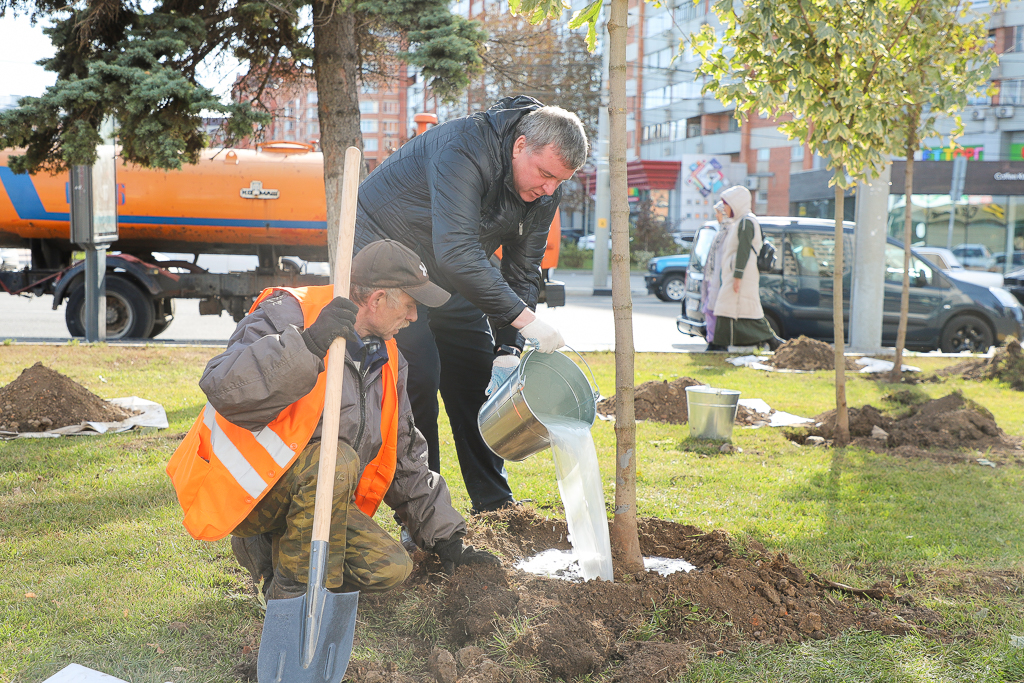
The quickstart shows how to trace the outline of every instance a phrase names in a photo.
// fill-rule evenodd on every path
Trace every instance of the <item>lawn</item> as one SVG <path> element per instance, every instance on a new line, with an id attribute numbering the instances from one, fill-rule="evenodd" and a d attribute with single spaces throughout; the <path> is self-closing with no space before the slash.
<path id="1" fill-rule="evenodd" d="M 863 587 L 884 579 L 942 615 L 941 628 L 956 638 L 946 644 L 922 637 L 889 638 L 873 632 L 849 631 L 837 639 L 771 647 L 756 645 L 721 657 L 699 656 L 679 681 L 1024 681 L 1024 649 L 1011 647 L 1011 636 L 1024 634 L 1024 468 L 903 459 L 854 448 L 842 452 L 796 445 L 777 430 L 736 429 L 733 442 L 743 451 L 725 454 L 689 439 L 686 426 L 640 423 L 637 430 L 638 502 L 641 514 L 728 532 L 739 540 L 756 539 L 772 551 L 783 551 L 807 570 L 836 581 Z M 0 386 L 38 360 L 106 398 L 135 395 L 160 402 L 167 411 L 171 428 L 154 433 L 0 442 L 0 683 L 41 681 L 72 661 L 139 683 L 233 681 L 238 660 L 258 644 L 262 611 L 226 542 L 200 543 L 187 536 L 163 466 L 205 401 L 196 383 L 214 348 L 7 345 L 0 347 Z M 733 368 L 719 354 L 646 354 L 637 356 L 636 382 L 689 376 L 766 400 L 775 408 L 810 417 L 828 409 L 835 399 L 831 373 L 779 374 Z M 935 398 L 956 389 L 990 409 L 1006 433 L 1024 436 L 1022 395 L 998 384 L 955 381 L 913 387 Z M 562 512 L 550 457 L 544 453 L 507 467 L 516 494 L 552 516 Z M 614 426 L 600 421 L 594 427 L 609 509 L 614 502 Z M 442 425 L 442 464 L 458 510 L 469 509 L 451 441 Z M 891 386 L 857 376 L 847 381 L 849 405 L 881 404 Z M 614 357 L 610 354 L 586 354 L 604 394 L 614 393 Z M 952 361 L 922 356 L 912 361 L 928 372 Z M 408 653 L 395 654 L 400 666 L 423 669 Z"/>

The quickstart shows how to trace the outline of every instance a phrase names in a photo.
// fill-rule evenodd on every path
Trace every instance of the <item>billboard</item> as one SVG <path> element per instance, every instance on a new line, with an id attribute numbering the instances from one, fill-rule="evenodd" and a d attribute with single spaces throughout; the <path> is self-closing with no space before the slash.
<path id="1" fill-rule="evenodd" d="M 746 168 L 744 164 L 734 164 L 728 155 L 683 155 L 681 172 L 679 221 L 681 231 L 685 234 L 694 233 L 705 221 L 714 219 L 713 206 L 722 190 L 736 184 L 741 184 L 746 176 Z"/>

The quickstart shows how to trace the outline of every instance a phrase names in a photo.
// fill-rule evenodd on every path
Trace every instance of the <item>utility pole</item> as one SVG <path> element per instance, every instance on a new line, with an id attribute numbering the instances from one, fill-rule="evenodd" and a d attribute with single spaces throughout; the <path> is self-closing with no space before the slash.
<path id="1" fill-rule="evenodd" d="M 599 110 L 596 186 L 594 246 L 593 257 L 593 296 L 611 296 L 612 291 L 608 284 L 608 276 L 610 224 L 611 205 L 610 200 L 610 179 L 608 155 L 609 151 L 609 45 L 606 21 L 602 33 L 602 80 L 601 103 Z"/>

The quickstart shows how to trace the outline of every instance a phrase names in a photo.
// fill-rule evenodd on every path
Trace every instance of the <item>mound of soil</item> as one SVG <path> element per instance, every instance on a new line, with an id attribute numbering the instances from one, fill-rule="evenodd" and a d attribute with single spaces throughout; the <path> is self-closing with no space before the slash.
<path id="1" fill-rule="evenodd" d="M 875 449 L 892 449 L 902 455 L 929 455 L 928 449 L 935 449 L 939 459 L 963 449 L 1009 451 L 1018 448 L 1021 439 L 1007 436 L 997 425 L 992 414 L 982 406 L 966 398 L 958 391 L 941 398 L 927 400 L 915 404 L 911 392 L 898 392 L 886 398 L 892 402 L 907 406 L 907 412 L 899 417 L 890 417 L 871 405 L 849 409 L 849 428 L 851 438 L 856 444 Z M 832 410 L 816 416 L 813 426 L 787 431 L 790 439 L 803 443 L 807 436 L 819 436 L 829 441 L 835 437 L 836 411 Z"/>
<path id="2" fill-rule="evenodd" d="M 705 383 L 689 377 L 681 377 L 671 382 L 665 381 L 652 381 L 643 383 L 635 388 L 634 405 L 636 420 L 650 420 L 675 424 L 684 424 L 688 421 L 687 402 L 685 388 L 689 386 L 697 386 Z M 606 415 L 615 415 L 615 396 L 597 402 L 597 412 Z"/>
<path id="3" fill-rule="evenodd" d="M 437 575 L 432 554 L 416 553 L 417 566 L 405 587 L 387 594 L 365 594 L 360 600 L 360 619 L 407 625 L 409 605 L 441 627 L 440 641 L 395 632 L 395 643 L 381 643 L 379 630 L 370 642 L 360 643 L 360 628 L 356 632 L 356 647 L 384 651 L 392 646 L 413 652 L 413 661 L 423 662 L 424 672 L 398 672 L 393 665 L 354 659 L 346 676 L 355 683 L 381 683 L 385 681 L 536 682 L 592 676 L 595 680 L 663 682 L 676 679 L 686 669 L 693 653 L 735 651 L 748 641 L 771 644 L 833 638 L 851 626 L 898 636 L 914 632 L 947 641 L 947 634 L 930 627 L 939 620 L 935 612 L 914 606 L 912 597 L 897 597 L 887 583 L 861 591 L 817 579 L 796 565 L 784 553 L 770 554 L 756 540 L 742 546 L 722 530 L 711 532 L 654 518 L 638 522 L 643 555 L 685 559 L 699 568 L 689 573 L 616 575 L 615 583 L 596 581 L 576 583 L 534 576 L 513 568 L 514 562 L 547 547 L 563 547 L 566 530 L 565 521 L 545 519 L 526 506 L 475 517 L 469 538 L 473 543 L 503 555 L 504 567 L 465 566 L 449 579 Z"/>
<path id="4" fill-rule="evenodd" d="M 992 379 L 1004 381 L 1017 391 L 1024 391 L 1024 353 L 1019 342 L 1012 338 L 1005 347 L 1001 347 L 996 349 L 991 359 L 968 359 L 937 371 L 934 376 L 941 378 L 950 377 L 961 377 L 968 380 L 985 380 Z"/>
<path id="5" fill-rule="evenodd" d="M 779 369 L 801 370 L 806 371 L 835 370 L 835 351 L 833 346 L 827 343 L 804 336 L 794 338 L 783 343 L 765 363 Z M 845 358 L 846 370 L 857 370 L 858 366 L 853 358 Z"/>
<path id="6" fill-rule="evenodd" d="M 0 389 L 0 431 L 20 432 L 45 431 L 89 421 L 98 422 L 111 422 L 123 420 L 131 416 L 130 412 L 109 403 L 69 378 L 38 362 L 29 368 L 25 369 L 17 379 Z"/>

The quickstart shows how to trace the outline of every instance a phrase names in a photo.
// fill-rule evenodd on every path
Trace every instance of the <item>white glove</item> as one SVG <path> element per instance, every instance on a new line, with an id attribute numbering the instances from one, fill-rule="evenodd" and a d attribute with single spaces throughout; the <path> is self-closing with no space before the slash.
<path id="1" fill-rule="evenodd" d="M 537 317 L 531 322 L 521 328 L 520 332 L 524 338 L 533 343 L 541 353 L 551 353 L 565 345 L 563 338 L 556 328 Z"/>
<path id="2" fill-rule="evenodd" d="M 514 373 L 519 364 L 519 358 L 513 355 L 497 356 L 493 362 L 490 381 L 484 393 L 489 396 L 502 385 L 509 376 Z"/>

